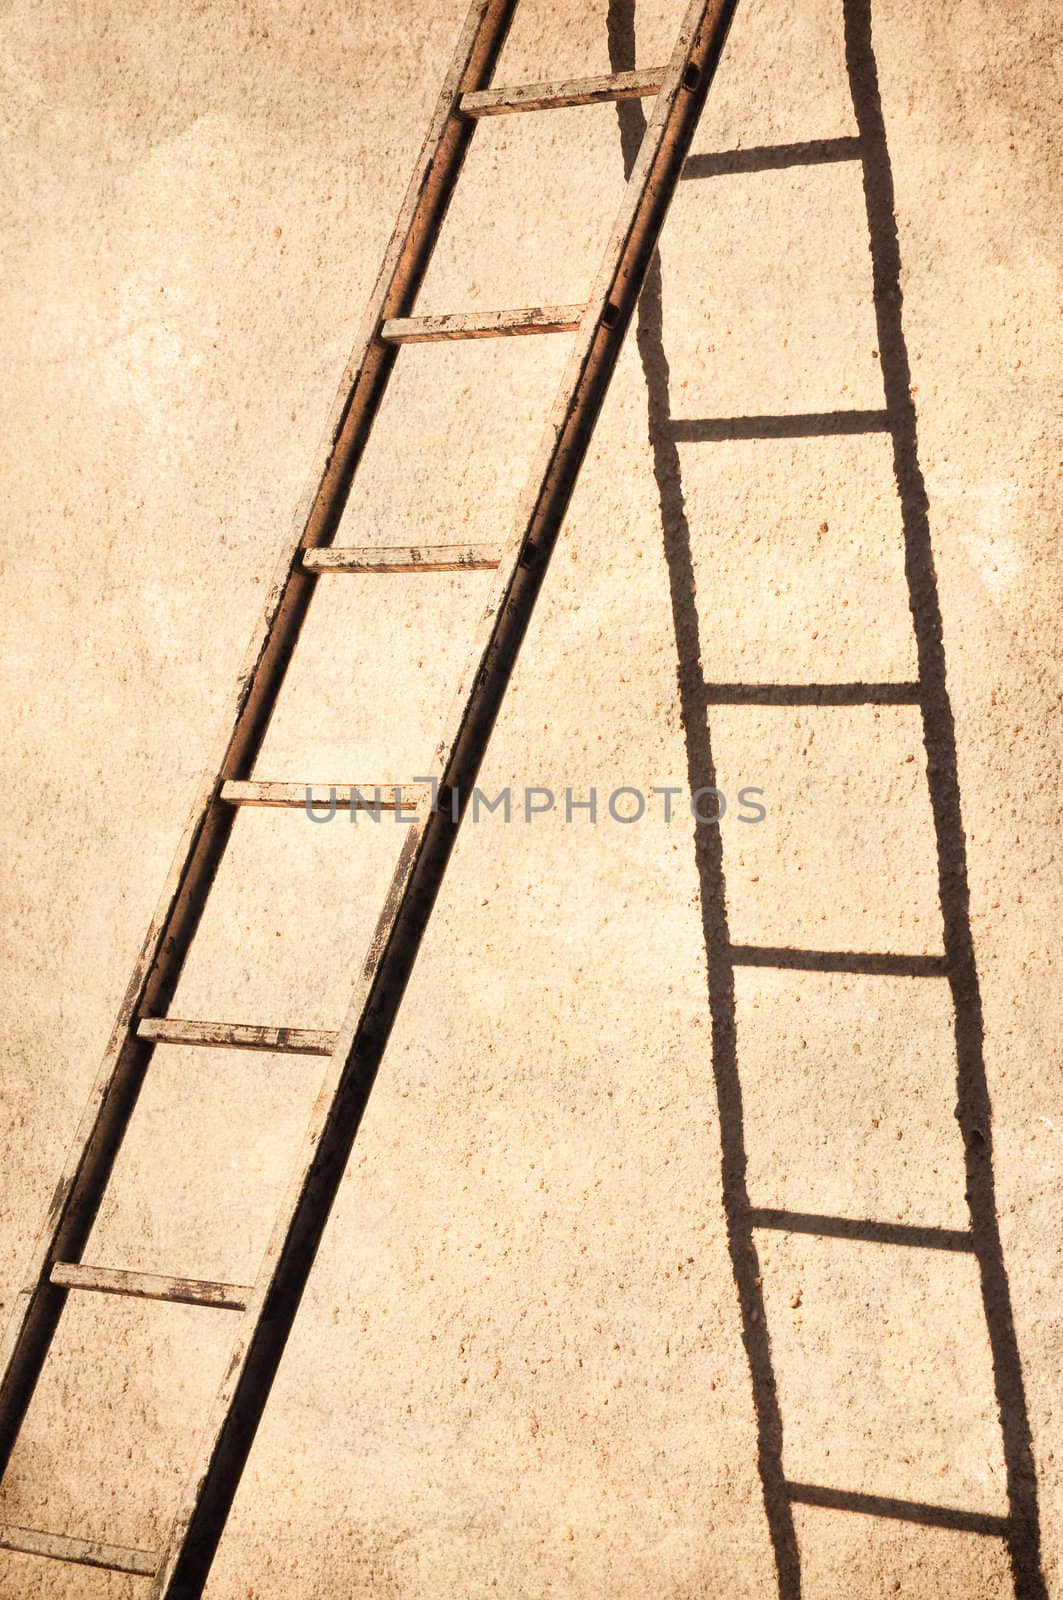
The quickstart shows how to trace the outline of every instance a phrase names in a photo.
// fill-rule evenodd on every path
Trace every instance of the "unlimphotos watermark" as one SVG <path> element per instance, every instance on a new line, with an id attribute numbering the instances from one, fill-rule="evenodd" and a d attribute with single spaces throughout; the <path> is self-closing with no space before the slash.
<path id="1" fill-rule="evenodd" d="M 551 786 L 526 785 L 521 792 L 507 785 L 491 797 L 476 785 L 466 797 L 455 787 L 440 787 L 437 777 L 415 777 L 412 785 L 430 788 L 430 810 L 446 812 L 456 824 L 465 814 L 474 825 L 487 817 L 509 823 L 516 819 L 530 825 L 536 818 L 556 813 L 567 824 L 580 821 L 596 825 L 599 821 L 629 826 L 651 816 L 668 824 L 687 811 L 699 824 L 718 824 L 727 816 L 749 825 L 760 823 L 767 817 L 763 787 L 745 785 L 737 790 L 733 809 L 724 791 L 712 785 L 692 790 L 680 785 L 618 786 L 602 796 L 594 785 L 577 797 L 568 785 L 559 796 Z M 417 797 L 412 786 L 376 786 L 370 790 L 332 785 L 326 786 L 306 786 L 305 815 L 316 824 L 330 823 L 340 811 L 347 811 L 352 822 L 363 816 L 379 824 L 385 815 L 404 826 L 418 822 Z"/>

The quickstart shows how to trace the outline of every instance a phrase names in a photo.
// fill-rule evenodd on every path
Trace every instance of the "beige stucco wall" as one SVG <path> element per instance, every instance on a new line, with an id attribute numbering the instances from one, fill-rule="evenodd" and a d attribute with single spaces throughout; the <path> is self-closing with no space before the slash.
<path id="1" fill-rule="evenodd" d="M 39 6 L 14 0 L 0 36 L 6 156 L 0 346 L 3 360 L 4 1032 L 0 1290 L 10 1302 L 206 759 L 461 20 L 462 2 Z M 766 1600 L 777 1592 L 722 1194 L 704 938 L 690 816 L 638 824 L 487 821 L 463 834 L 208 1587 L 211 1600 L 430 1595 Z M 958 747 L 1002 1239 L 1038 1474 L 1043 1571 L 1060 1591 L 1059 1036 L 1055 856 L 1059 578 L 1049 404 L 1058 370 L 1050 5 L 875 0 L 875 43 L 894 175 L 907 333 Z M 787 1475 L 833 1488 L 1000 1515 L 1007 1509 L 986 1322 L 971 1256 L 772 1232 L 759 1240 Z M 957 1230 L 967 1226 L 948 991 L 930 980 L 741 969 L 734 1001 L 753 1204 Z M 916 670 L 889 442 L 874 435 L 680 445 L 703 665 L 716 682 L 903 681 Z M 692 420 L 883 405 L 860 169 L 849 161 L 683 182 L 663 242 L 663 327 L 673 416 Z M 482 781 L 588 789 L 687 783 L 674 625 L 642 365 L 629 338 Z M 924 751 L 914 707 L 743 707 L 710 713 L 722 788 L 764 787 L 768 820 L 722 825 L 728 913 L 735 943 L 933 954 L 942 939 Z M 160 1540 L 233 1327 L 225 1314 L 86 1297 L 70 1309 L 1 1495 L 2 1519 L 150 1548 Z M 118 1266 L 248 1280 L 317 1085 L 314 1061 L 169 1049 L 156 1060 L 88 1257 Z M 339 1020 L 399 833 L 257 812 L 243 816 L 175 1009 L 183 1015 L 327 1026 Z M 265 777 L 399 781 L 424 767 L 488 576 L 348 580 L 322 590 L 259 767 Z M 403 354 L 340 537 L 358 543 L 500 536 L 567 346 L 561 337 L 419 348 Z M 615 109 L 484 124 L 422 298 L 428 311 L 580 300 L 624 178 Z M 854 134 L 839 0 L 744 0 L 695 148 L 698 152 Z M 796 1522 L 806 1599 L 994 1600 L 1012 1589 L 998 1538 L 800 1506 Z M 500 79 L 609 70 L 605 5 L 523 0 Z M 134 1596 L 144 1583 L 0 1553 L 0 1596 Z M 676 8 L 637 5 L 638 63 L 666 53 Z"/>

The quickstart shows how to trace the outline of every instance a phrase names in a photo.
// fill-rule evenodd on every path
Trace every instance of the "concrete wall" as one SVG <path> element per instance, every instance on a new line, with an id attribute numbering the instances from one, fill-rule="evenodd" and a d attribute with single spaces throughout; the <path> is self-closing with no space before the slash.
<path id="1" fill-rule="evenodd" d="M 1059 1062 L 1053 854 L 1058 570 L 1047 413 L 1056 360 L 1058 177 L 1050 152 L 1052 7 L 874 0 L 872 20 L 902 266 L 903 322 L 937 578 L 908 603 L 919 484 L 902 517 L 888 433 L 760 438 L 755 423 L 668 432 L 680 422 L 881 409 L 897 305 L 877 308 L 860 163 L 691 165 L 594 442 L 483 778 L 484 786 L 685 786 L 709 759 L 725 792 L 762 786 L 769 816 L 695 842 L 691 817 L 483 823 L 464 832 L 214 1568 L 210 1600 L 319 1600 L 322 1596 L 767 1597 L 805 1595 L 993 1600 L 1013 1590 L 1001 1538 L 867 1513 L 863 1495 L 1004 1516 L 1010 1500 L 978 1262 L 964 1252 L 761 1229 L 751 1265 L 726 1227 L 743 1179 L 752 1205 L 929 1229 L 968 1227 L 953 1009 L 942 979 L 739 966 L 729 994 L 721 943 L 853 952 L 940 952 L 938 849 L 916 706 L 692 706 L 692 683 L 906 682 L 918 671 L 917 633 L 940 604 L 963 814 L 999 1223 L 1022 1379 L 1003 1417 L 1013 1451 L 1027 1414 L 1038 1475 L 1040 1557 L 1027 1528 L 1017 1555 L 1026 1595 L 1059 1591 Z M 12 0 L 0 48 L 8 154 L 2 278 L 5 897 L 0 1290 L 9 1305 L 204 764 L 462 18 L 462 1 L 39 5 Z M 226 1314 L 85 1296 L 73 1302 L 2 1490 L 3 1519 L 148 1548 L 160 1542 L 233 1330 Z M 160 1049 L 86 1259 L 244 1282 L 252 1274 L 317 1084 L 313 1060 Z M 400 838 L 396 827 L 245 813 L 174 1009 L 180 1015 L 335 1026 Z M 258 770 L 276 778 L 399 780 L 423 769 L 488 575 L 323 584 Z M 501 536 L 568 347 L 560 337 L 417 348 L 403 355 L 340 535 L 349 544 Z M 427 311 L 580 300 L 624 181 L 621 125 L 607 107 L 483 124 L 421 301 Z M 708 154 L 856 135 L 842 0 L 744 0 L 694 150 Z M 498 80 L 590 72 L 665 55 L 678 11 L 664 0 L 634 7 L 523 0 Z M 0 1553 L 0 1596 L 125 1598 L 145 1583 Z M 848 1509 L 778 1508 L 778 1473 L 838 1492 Z M 849 66 L 873 120 L 861 5 L 849 4 Z"/>

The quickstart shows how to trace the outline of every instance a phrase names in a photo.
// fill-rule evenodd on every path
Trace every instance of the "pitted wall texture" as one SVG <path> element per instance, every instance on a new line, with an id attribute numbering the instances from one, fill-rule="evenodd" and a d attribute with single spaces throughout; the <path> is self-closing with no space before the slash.
<path id="1" fill-rule="evenodd" d="M 843 0 L 744 0 L 663 239 L 653 312 L 681 473 L 690 563 L 678 595 L 673 515 L 652 443 L 644 347 L 629 337 L 480 783 L 515 790 L 516 820 L 493 816 L 464 830 L 212 1574 L 209 1600 L 317 1600 L 333 1596 L 771 1600 L 780 1591 L 724 1199 L 719 1063 L 694 823 L 680 800 L 666 823 L 660 788 L 688 785 L 692 730 L 676 639 L 714 684 L 903 683 L 918 671 L 891 443 L 882 432 L 762 438 L 748 419 L 881 409 L 883 375 L 860 165 L 848 160 L 713 169 L 713 153 L 854 137 Z M 0 1293 L 10 1303 L 191 802 L 462 20 L 461 2 L 123 4 L 5 7 L 0 55 L 7 162 L 0 324 L 3 357 L 5 844 Z M 1058 491 L 1048 426 L 1058 364 L 1052 7 L 876 0 L 870 11 L 895 192 L 906 335 L 955 729 L 1001 1233 L 1034 1452 L 1046 1592 L 1060 1593 L 1058 892 Z M 1000 1515 L 1008 1505 L 993 1366 L 975 1260 L 962 1253 L 766 1230 L 757 1261 L 788 1478 L 843 1492 Z M 732 1000 L 748 1192 L 755 1206 L 937 1230 L 967 1226 L 949 990 L 913 976 L 743 967 Z M 719 829 L 730 937 L 738 945 L 934 955 L 942 947 L 935 839 L 916 707 L 745 703 L 704 709 L 728 812 Z M 149 1549 L 160 1542 L 233 1331 L 226 1314 L 86 1296 L 72 1300 L 0 1497 L 1 1519 Z M 314 1060 L 168 1048 L 157 1054 L 86 1259 L 134 1269 L 250 1281 L 317 1085 Z M 335 1027 L 399 844 L 397 825 L 245 812 L 173 1010 L 183 1016 Z M 399 782 L 424 769 L 489 575 L 337 579 L 317 598 L 257 770 L 265 778 Z M 341 530 L 340 542 L 410 544 L 502 537 L 568 349 L 563 336 L 411 348 L 402 354 Z M 483 122 L 417 309 L 443 311 L 580 301 L 621 193 L 625 160 L 614 106 Z M 848 1510 L 795 1508 L 805 1600 L 995 1600 L 1012 1589 L 1000 1539 Z M 638 66 L 667 55 L 679 5 L 522 2 L 498 81 L 608 72 L 632 27 Z M 0 1552 L 0 1597 L 130 1600 L 145 1584 Z M 518 819 L 525 785 L 598 794 L 599 811 Z M 618 786 L 658 790 L 639 823 L 613 821 L 606 800 Z M 763 788 L 766 820 L 743 824 L 736 794 Z"/>

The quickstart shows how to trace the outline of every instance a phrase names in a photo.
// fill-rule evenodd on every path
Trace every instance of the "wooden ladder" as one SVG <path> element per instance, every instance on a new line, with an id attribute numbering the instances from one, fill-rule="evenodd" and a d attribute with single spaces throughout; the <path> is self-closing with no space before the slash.
<path id="1" fill-rule="evenodd" d="M 6 1466 L 70 1290 L 134 1295 L 241 1313 L 234 1349 L 201 1439 L 164 1548 L 145 1552 L 12 1525 L 0 1528 L 0 1547 L 151 1578 L 157 1600 L 200 1595 L 276 1372 L 479 768 L 680 171 L 723 48 L 736 0 L 691 0 L 667 67 L 565 82 L 494 88 L 490 82 L 517 0 L 473 0 L 374 290 L 355 355 L 344 374 L 311 488 L 300 507 L 239 682 L 223 747 L 197 802 L 133 973 L 101 1067 L 7 1330 L 0 1387 L 0 1469 Z M 415 811 L 344 1021 L 338 1032 L 176 1019 L 167 1012 L 240 805 L 303 806 L 307 785 L 255 781 L 253 767 L 318 579 L 347 572 L 446 571 L 492 567 L 498 574 L 424 784 L 398 794 Z M 240 1285 L 120 1271 L 84 1263 L 82 1254 L 155 1047 L 168 1044 L 287 1051 L 328 1057 L 324 1081 L 255 1283 Z M 508 541 L 496 547 L 434 546 L 400 550 L 336 548 L 333 544 L 358 464 L 402 343 L 574 331 L 574 345 Z M 413 308 L 479 117 L 654 96 L 654 106 L 586 305 L 418 317 Z"/>

